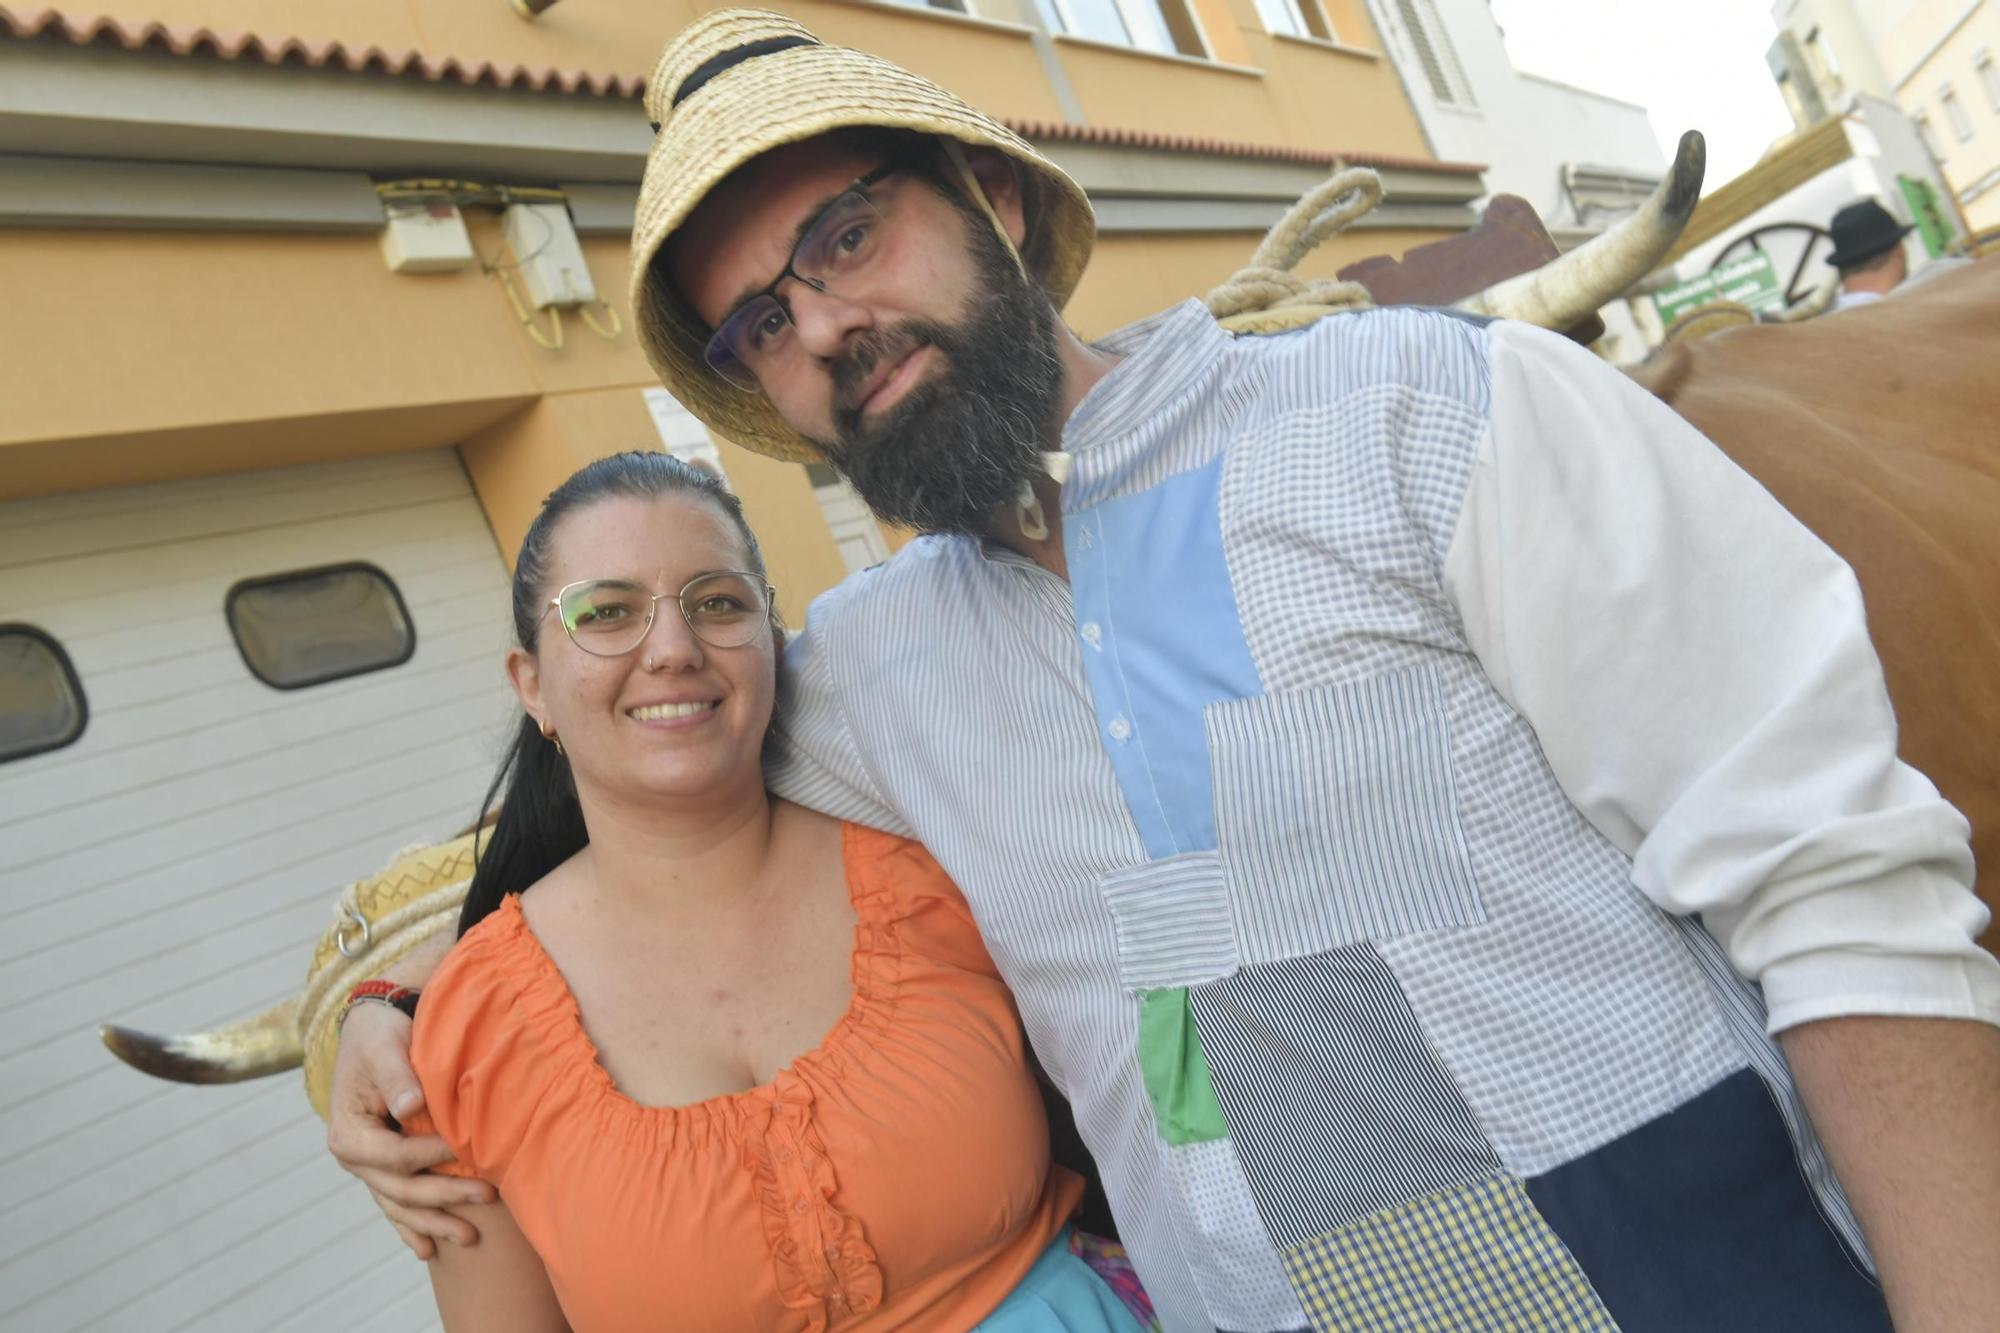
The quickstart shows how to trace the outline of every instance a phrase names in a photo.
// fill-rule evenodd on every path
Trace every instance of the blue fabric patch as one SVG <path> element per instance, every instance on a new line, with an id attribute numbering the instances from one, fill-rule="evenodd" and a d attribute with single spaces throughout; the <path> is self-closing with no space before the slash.
<path id="1" fill-rule="evenodd" d="M 1095 706 L 1100 737 L 1150 859 L 1217 848 L 1204 708 L 1211 703 L 1259 695 L 1263 689 L 1243 633 L 1222 547 L 1219 505 L 1221 456 L 1203 467 L 1176 475 L 1148 490 L 1064 516 L 1065 546 L 1085 673 Z"/>
<path id="2" fill-rule="evenodd" d="M 1667 1114 L 1574 1161 L 1525 1182 L 1530 1198 L 1569 1249 L 1624 1333 L 1774 1333 L 1779 1330 L 1818 1333 L 1892 1333 L 1882 1295 L 1826 1223 L 1804 1183 L 1784 1124 L 1759 1076 L 1745 1068 Z"/>

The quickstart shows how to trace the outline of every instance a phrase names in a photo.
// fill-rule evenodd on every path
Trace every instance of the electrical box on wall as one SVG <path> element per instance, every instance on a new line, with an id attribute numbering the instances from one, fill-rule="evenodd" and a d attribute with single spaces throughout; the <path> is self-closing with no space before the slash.
<path id="1" fill-rule="evenodd" d="M 585 305 L 598 299 L 567 207 L 560 203 L 510 204 L 502 214 L 503 234 L 534 307 Z"/>
<path id="2" fill-rule="evenodd" d="M 390 205 L 381 243 L 385 259 L 391 271 L 407 273 L 455 272 L 469 266 L 475 257 L 471 241 L 458 207 L 446 199 Z"/>

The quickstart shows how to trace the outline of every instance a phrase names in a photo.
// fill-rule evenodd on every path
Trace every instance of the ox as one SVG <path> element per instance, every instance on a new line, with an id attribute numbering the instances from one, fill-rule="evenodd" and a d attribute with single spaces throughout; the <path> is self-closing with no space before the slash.
<path id="1" fill-rule="evenodd" d="M 1634 372 L 1639 381 L 1696 425 L 1856 568 L 1902 729 L 1902 750 L 1973 821 L 1982 899 L 2000 907 L 2000 629 L 2000 448 L 1992 435 L 2000 414 L 2000 377 L 1990 374 L 1993 334 L 2000 329 L 2000 258 L 1880 304 L 1804 324 L 1749 327 L 1670 347 Z M 454 924 L 472 865 L 472 838 L 464 833 L 453 841 L 407 851 L 381 873 L 348 888 L 316 952 L 305 993 L 231 1027 L 169 1039 L 107 1026 L 102 1039 L 121 1059 L 155 1076 L 187 1082 L 232 1082 L 306 1065 L 308 1093 L 324 1116 L 341 998 L 348 988 Z M 1698 195 L 1703 163 L 1700 137 L 1688 135 L 1660 189 L 1626 222 L 1561 259 L 1536 223 L 1540 252 L 1522 262 L 1518 234 L 1503 239 L 1497 268 L 1475 259 L 1496 233 L 1426 246 L 1400 261 L 1366 261 L 1342 273 L 1365 281 L 1385 305 L 1420 301 L 1572 331 L 1595 325 L 1594 312 L 1647 274 L 1678 236 Z M 1235 330 L 1289 328 L 1330 313 L 1305 291 L 1298 299 L 1222 319 Z"/>

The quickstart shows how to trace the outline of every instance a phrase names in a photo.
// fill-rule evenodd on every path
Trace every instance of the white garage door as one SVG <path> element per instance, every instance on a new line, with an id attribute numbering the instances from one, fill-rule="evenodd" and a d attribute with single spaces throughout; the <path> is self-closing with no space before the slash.
<path id="1" fill-rule="evenodd" d="M 256 1011 L 296 989 L 338 889 L 412 842 L 448 835 L 471 820 L 513 713 L 498 661 L 508 639 L 506 571 L 454 451 L 442 450 L 0 504 L 0 621 L 39 628 L 67 652 L 85 696 L 89 720 L 76 744 L 0 764 L 0 1327 L 37 1330 L 415 1329 L 436 1323 L 423 1268 L 403 1251 L 360 1187 L 331 1163 L 295 1073 L 226 1088 L 159 1083 L 117 1064 L 95 1038 L 105 1020 L 160 1032 L 198 1028 Z M 415 632 L 415 652 L 402 664 L 305 688 L 276 690 L 252 675 L 225 619 L 225 595 L 242 580 L 358 560 L 392 579 Z"/>

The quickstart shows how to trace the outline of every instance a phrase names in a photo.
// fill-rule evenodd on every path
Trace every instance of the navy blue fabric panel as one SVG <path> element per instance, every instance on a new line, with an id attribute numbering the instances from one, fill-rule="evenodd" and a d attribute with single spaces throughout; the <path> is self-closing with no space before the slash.
<path id="1" fill-rule="evenodd" d="M 1785 1125 L 1758 1075 L 1745 1068 L 1667 1114 L 1574 1161 L 1524 1182 L 1531 1199 L 1572 1253 L 1624 1333 L 1893 1333 L 1879 1290 L 1824 1221 L 1802 1178 Z"/>

